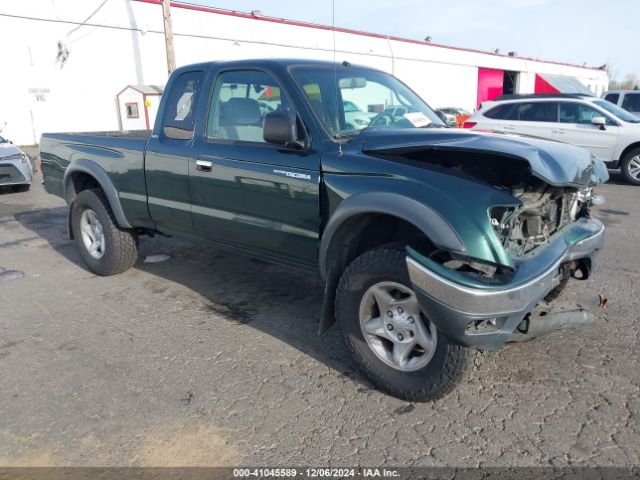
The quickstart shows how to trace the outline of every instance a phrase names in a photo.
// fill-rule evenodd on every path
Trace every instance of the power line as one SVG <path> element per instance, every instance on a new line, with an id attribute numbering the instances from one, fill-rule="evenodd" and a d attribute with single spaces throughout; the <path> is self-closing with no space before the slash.
<path id="1" fill-rule="evenodd" d="M 138 28 L 134 28 L 112 25 L 96 24 L 92 23 L 80 22 L 68 20 L 52 19 L 11 14 L 0 13 L 0 17 L 17 18 L 15 19 L 31 20 L 48 22 L 53 23 L 69 24 L 71 25 L 99 27 L 119 30 L 134 31 L 143 31 Z M 163 33 L 158 31 L 152 33 Z"/>
<path id="2" fill-rule="evenodd" d="M 304 50 L 311 50 L 332 52 L 334 48 L 315 46 L 311 47 L 307 46 L 270 41 L 246 39 L 237 39 L 212 35 L 198 34 L 191 34 L 174 32 L 172 36 L 176 37 L 197 38 L 214 40 L 233 41 L 235 40 L 242 43 L 285 47 Z M 382 58 L 393 58 L 396 60 L 418 61 L 441 64 L 463 66 L 470 66 L 470 64 L 458 61 L 453 61 L 445 59 L 439 60 L 431 59 L 429 60 L 412 57 L 391 55 L 379 53 L 368 53 L 370 55 Z M 81 22 L 25 16 L 19 15 L 0 13 L 0 17 L 6 17 L 27 20 L 31 20 L 74 25 L 82 25 Z M 144 29 L 110 25 L 85 23 L 86 26 L 90 26 L 125 31 L 135 31 L 156 34 L 164 34 L 163 30 Z M 338 52 L 342 54 L 356 54 L 361 55 L 362 51 L 350 50 L 342 47 Z M 522 58 L 521 60 L 527 63 L 527 59 Z M 570 65 L 572 68 L 577 66 Z"/>
<path id="3" fill-rule="evenodd" d="M 71 30 L 66 34 L 67 37 L 77 30 L 83 26 L 106 4 L 109 0 L 103 0 L 103 1 L 86 19 L 77 26 Z"/>

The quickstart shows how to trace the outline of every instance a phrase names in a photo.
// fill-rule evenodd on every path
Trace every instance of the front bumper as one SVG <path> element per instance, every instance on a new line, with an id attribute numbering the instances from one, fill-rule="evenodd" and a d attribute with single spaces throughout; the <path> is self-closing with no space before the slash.
<path id="1" fill-rule="evenodd" d="M 604 163 L 608 169 L 616 169 L 620 167 L 620 163 L 619 160 L 613 160 L 609 161 L 605 161 Z"/>
<path id="2" fill-rule="evenodd" d="M 604 226 L 599 220 L 583 218 L 569 225 L 555 235 L 544 249 L 517 261 L 515 273 L 508 283 L 497 285 L 473 285 L 459 281 L 459 273 L 452 271 L 448 279 L 443 273 L 442 266 L 412 251 L 407 258 L 407 265 L 410 278 L 423 311 L 439 330 L 458 343 L 483 349 L 497 349 L 509 340 L 517 326 L 560 281 L 559 271 L 562 264 L 569 261 L 588 260 L 585 264 L 592 272 L 595 268 L 595 256 L 602 246 L 604 239 Z M 480 325 L 482 329 L 474 328 Z"/>
<path id="3" fill-rule="evenodd" d="M 0 186 L 6 186 L 26 184 L 31 184 L 33 180 L 33 175 L 29 168 L 28 168 L 18 161 L 12 161 L 6 162 L 0 161 Z"/>

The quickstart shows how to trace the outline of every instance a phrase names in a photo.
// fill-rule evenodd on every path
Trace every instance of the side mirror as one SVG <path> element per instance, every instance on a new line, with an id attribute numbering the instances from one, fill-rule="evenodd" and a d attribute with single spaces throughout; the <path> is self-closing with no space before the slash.
<path id="1" fill-rule="evenodd" d="M 297 144 L 295 122 L 287 112 L 274 111 L 267 114 L 264 119 L 263 130 L 263 137 L 266 142 L 281 145 L 288 145 Z"/>
<path id="2" fill-rule="evenodd" d="M 606 120 L 605 117 L 600 116 L 596 116 L 591 119 L 591 123 L 594 125 L 599 126 L 600 129 L 603 130 L 605 129 Z"/>

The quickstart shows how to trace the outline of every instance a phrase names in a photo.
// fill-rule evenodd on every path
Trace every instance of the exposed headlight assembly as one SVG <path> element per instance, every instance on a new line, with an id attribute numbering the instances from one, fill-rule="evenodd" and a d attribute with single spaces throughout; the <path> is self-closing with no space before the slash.
<path id="1" fill-rule="evenodd" d="M 21 160 L 22 163 L 27 163 L 27 158 L 26 154 L 22 153 L 16 153 L 18 154 L 14 154 L 7 156 L 1 157 L 0 160 L 5 161 L 10 161 Z"/>

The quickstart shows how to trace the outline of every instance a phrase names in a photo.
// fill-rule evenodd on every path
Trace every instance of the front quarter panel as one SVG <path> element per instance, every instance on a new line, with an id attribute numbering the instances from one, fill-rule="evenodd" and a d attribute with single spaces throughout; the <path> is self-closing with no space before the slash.
<path id="1" fill-rule="evenodd" d="M 424 168 L 393 161 L 374 157 L 360 153 L 351 153 L 333 157 L 323 165 L 328 207 L 327 225 L 351 196 L 383 192 L 406 198 L 435 212 L 460 240 L 463 246 L 462 253 L 470 257 L 513 268 L 513 261 L 503 249 L 490 223 L 488 208 L 498 205 L 519 205 L 519 201 L 507 194 L 471 179 L 461 177 L 448 172 L 431 168 L 426 164 Z M 429 239 L 440 238 L 442 232 L 428 231 L 421 228 Z M 438 245 L 447 249 L 448 245 Z"/>

